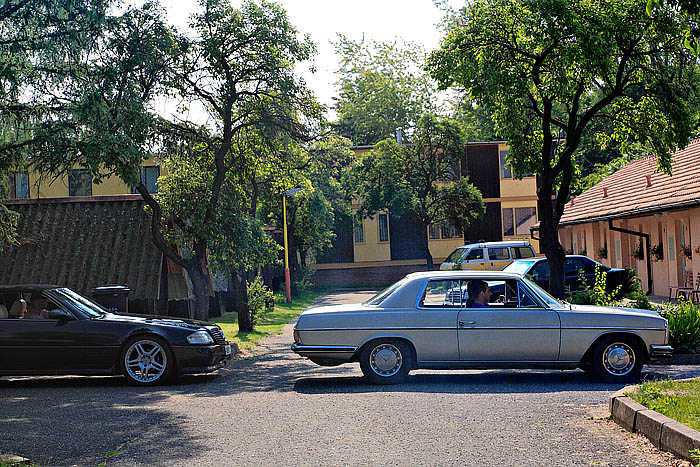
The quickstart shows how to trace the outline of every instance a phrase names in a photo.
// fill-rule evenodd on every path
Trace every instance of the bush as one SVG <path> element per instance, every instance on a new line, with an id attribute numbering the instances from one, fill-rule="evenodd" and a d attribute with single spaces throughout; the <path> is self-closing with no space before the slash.
<path id="1" fill-rule="evenodd" d="M 661 315 L 668 320 L 670 337 L 669 344 L 674 348 L 674 352 L 681 353 L 700 353 L 700 306 L 694 304 L 685 300 L 680 300 L 678 304 L 667 304 L 662 307 L 660 311 Z"/>
<path id="2" fill-rule="evenodd" d="M 606 291 L 606 274 L 596 265 L 595 274 L 595 280 L 593 285 L 591 286 L 586 279 L 583 270 L 579 271 L 579 280 L 582 288 L 569 296 L 568 301 L 575 304 L 588 304 L 602 306 L 614 306 L 619 304 L 614 301 L 619 294 L 622 287 L 621 285 L 609 292 Z"/>
<path id="3" fill-rule="evenodd" d="M 274 298 L 273 293 L 263 282 L 259 274 L 252 282 L 248 282 L 248 301 L 251 318 L 251 322 L 254 327 L 265 314 L 272 311 L 274 308 Z"/>

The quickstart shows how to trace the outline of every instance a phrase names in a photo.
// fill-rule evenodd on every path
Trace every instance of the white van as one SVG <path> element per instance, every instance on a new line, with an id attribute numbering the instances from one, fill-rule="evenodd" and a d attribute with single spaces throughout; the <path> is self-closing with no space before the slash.
<path id="1" fill-rule="evenodd" d="M 502 241 L 500 242 L 486 242 L 470 244 L 459 247 L 452 252 L 440 266 L 440 270 L 451 270 L 455 269 L 474 270 L 502 270 L 512 262 L 517 259 L 528 258 L 536 256 L 534 249 L 527 241 Z"/>

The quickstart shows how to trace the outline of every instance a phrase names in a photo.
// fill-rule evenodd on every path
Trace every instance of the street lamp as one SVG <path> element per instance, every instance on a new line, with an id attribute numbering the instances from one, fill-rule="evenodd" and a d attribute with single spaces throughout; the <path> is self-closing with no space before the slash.
<path id="1" fill-rule="evenodd" d="M 286 197 L 290 197 L 293 196 L 302 190 L 302 188 L 295 188 L 285 191 L 283 194 L 283 230 L 284 244 L 285 266 L 284 272 L 285 276 L 286 298 L 287 303 L 291 303 L 291 288 L 288 255 L 287 223 L 286 216 Z"/>

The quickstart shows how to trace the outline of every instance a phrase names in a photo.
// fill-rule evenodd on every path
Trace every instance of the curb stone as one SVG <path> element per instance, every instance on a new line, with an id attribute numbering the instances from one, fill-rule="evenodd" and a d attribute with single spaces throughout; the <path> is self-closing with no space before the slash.
<path id="1" fill-rule="evenodd" d="M 15 464 L 21 464 L 28 465 L 32 463 L 29 459 L 19 456 L 0 452 L 0 461 Z"/>
<path id="2" fill-rule="evenodd" d="M 642 434 L 649 439 L 652 444 L 662 450 L 670 452 L 679 457 L 691 461 L 697 461 L 690 456 L 690 450 L 700 449 L 700 432 L 684 425 L 672 419 L 647 408 L 624 395 L 636 389 L 637 385 L 625 387 L 611 395 L 609 406 L 612 419 L 618 424 L 630 431 Z"/>

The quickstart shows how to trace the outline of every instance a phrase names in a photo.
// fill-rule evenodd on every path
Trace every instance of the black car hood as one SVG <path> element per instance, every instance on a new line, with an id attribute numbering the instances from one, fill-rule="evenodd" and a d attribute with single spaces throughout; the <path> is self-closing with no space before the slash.
<path id="1" fill-rule="evenodd" d="M 146 325 L 157 325 L 184 328 L 194 330 L 200 330 L 212 325 L 213 324 L 203 321 L 171 317 L 167 316 L 147 315 L 123 314 L 106 313 L 103 317 L 97 319 L 113 322 L 125 322 L 134 324 L 139 323 Z"/>

